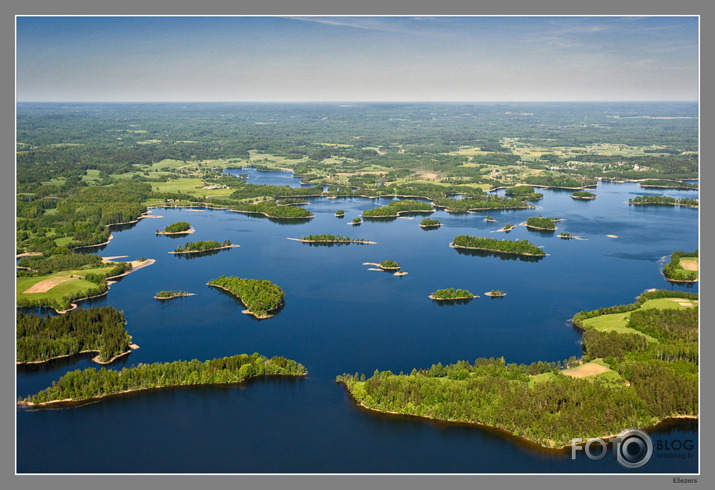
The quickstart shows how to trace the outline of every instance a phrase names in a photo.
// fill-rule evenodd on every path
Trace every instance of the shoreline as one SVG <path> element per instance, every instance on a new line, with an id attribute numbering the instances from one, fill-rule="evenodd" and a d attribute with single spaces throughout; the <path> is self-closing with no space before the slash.
<path id="1" fill-rule="evenodd" d="M 230 244 L 232 245 L 228 245 L 216 248 L 206 249 L 201 250 L 183 251 L 178 252 L 174 251 L 170 251 L 167 253 L 172 254 L 197 254 L 205 252 L 220 250 L 238 247 L 240 247 L 240 245 L 234 244 Z"/>
<path id="2" fill-rule="evenodd" d="M 464 300 L 475 299 L 479 297 L 478 295 L 469 296 L 465 296 L 450 298 L 435 298 L 432 293 L 427 297 L 431 299 L 431 300 L 438 301 L 445 301 Z"/>
<path id="3" fill-rule="evenodd" d="M 261 377 L 284 376 L 305 377 L 308 373 L 307 371 L 300 374 L 281 374 L 283 373 L 254 375 L 237 382 L 225 383 L 209 383 L 189 384 L 164 385 L 146 388 L 140 388 L 128 390 L 86 398 L 77 399 L 73 398 L 37 403 L 21 401 L 17 401 L 17 406 L 23 408 L 39 408 L 56 404 L 71 404 L 89 402 L 115 396 L 125 395 L 123 394 L 145 391 L 158 390 L 166 388 L 171 388 L 187 386 L 196 386 L 200 385 L 207 386 L 213 385 L 222 386 L 231 384 L 235 384 L 239 385 L 250 379 Z"/>
<path id="4" fill-rule="evenodd" d="M 26 365 L 34 365 L 47 363 L 59 359 L 68 358 L 83 354 L 92 353 L 99 353 L 100 351 L 96 349 L 88 349 L 72 354 L 68 354 L 59 356 L 55 356 L 44 360 L 28 361 L 23 362 L 19 361 L 15 361 L 17 366 Z M 91 359 L 92 362 L 104 365 L 111 363 L 118 358 L 128 354 L 140 347 L 133 343 L 129 345 L 129 350 L 114 356 L 107 361 L 100 361 L 98 354 Z"/>
<path id="5" fill-rule="evenodd" d="M 174 232 L 156 231 L 155 234 L 158 235 L 169 235 L 167 236 L 174 235 L 185 235 L 194 233 L 196 230 L 192 227 L 191 227 L 187 230 L 178 232 Z"/>
<path id="6" fill-rule="evenodd" d="M 494 430 L 526 443 L 537 446 L 541 449 L 551 451 L 562 451 L 571 448 L 574 444 L 568 444 L 560 446 L 550 446 L 528 438 L 524 436 L 516 435 L 511 431 L 504 428 L 475 421 L 463 420 L 444 419 L 436 417 L 391 411 L 377 409 L 369 407 L 355 399 L 352 393 L 343 380 L 338 382 L 344 385 L 345 389 L 349 395 L 352 402 L 357 406 L 373 413 L 415 417 L 432 421 L 453 424 L 467 424 L 477 426 L 491 430 Z M 699 416 L 687 415 L 674 415 L 659 420 L 647 428 L 656 428 L 660 425 L 676 420 L 699 420 Z M 617 433 L 599 437 L 607 442 L 610 439 L 617 437 Z"/>
<path id="7" fill-rule="evenodd" d="M 216 210 L 224 210 L 248 214 L 255 214 L 262 215 L 267 218 L 278 219 L 310 219 L 315 217 L 311 214 L 304 217 L 283 217 L 270 215 L 264 212 L 239 210 L 225 207 L 220 207 L 212 205 L 209 203 L 203 203 L 195 205 L 180 205 L 176 204 L 172 205 L 166 204 L 153 206 L 150 208 L 178 208 L 185 209 L 188 211 L 203 211 L 203 209 L 195 209 L 198 208 L 202 208 Z M 320 197 L 318 196 L 308 196 L 311 197 Z"/>
<path id="8" fill-rule="evenodd" d="M 99 247 L 109 244 L 110 242 L 113 238 L 113 234 L 111 232 L 110 234 L 107 241 L 102 243 L 97 244 L 87 245 L 75 247 L 70 249 L 72 251 L 80 249 L 88 248 Z M 111 225 L 107 225 L 105 226 L 109 226 Z"/>
<path id="9" fill-rule="evenodd" d="M 185 293 L 183 294 L 177 294 L 170 296 L 160 297 L 155 295 L 153 298 L 159 300 L 168 300 L 183 297 L 196 295 L 196 293 Z"/>
<path id="10" fill-rule="evenodd" d="M 484 293 L 486 296 L 493 297 L 497 298 L 506 296 L 506 293 L 498 294 L 493 294 L 490 292 L 486 292 Z"/>
<path id="11" fill-rule="evenodd" d="M 555 231 L 559 228 L 558 227 L 550 228 L 546 228 L 533 226 L 531 225 L 525 224 L 525 227 L 528 229 L 543 231 Z"/>
<path id="12" fill-rule="evenodd" d="M 576 200 L 591 200 L 596 199 L 597 196 L 575 196 L 572 194 L 568 196 Z"/>
<path id="13" fill-rule="evenodd" d="M 238 299 L 246 309 L 242 310 L 242 313 L 251 315 L 260 320 L 265 319 L 271 318 L 275 316 L 275 314 L 270 314 L 269 312 L 278 310 L 284 306 L 285 300 L 279 305 L 267 311 L 265 315 L 258 315 L 250 310 L 249 310 L 247 306 L 241 297 L 237 295 L 225 287 L 209 283 L 206 283 L 208 286 L 217 288 L 223 290 L 227 292 L 232 296 Z"/>

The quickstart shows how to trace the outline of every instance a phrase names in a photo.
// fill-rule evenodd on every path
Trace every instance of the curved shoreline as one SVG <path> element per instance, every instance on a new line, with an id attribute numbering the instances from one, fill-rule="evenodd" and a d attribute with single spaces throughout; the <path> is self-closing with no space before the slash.
<path id="1" fill-rule="evenodd" d="M 210 385 L 223 386 L 233 384 L 239 385 L 251 379 L 261 377 L 285 376 L 302 377 L 307 376 L 308 372 L 298 374 L 280 374 L 282 373 L 256 375 L 250 376 L 238 382 L 224 383 L 210 383 L 184 384 L 164 385 L 147 388 L 142 388 L 126 390 L 119 392 L 86 398 L 77 399 L 73 398 L 37 403 L 21 401 L 17 401 L 17 406 L 23 408 L 38 408 L 56 404 L 71 404 L 89 402 L 111 397 L 137 392 L 158 390 L 166 388 L 172 388 L 188 386 L 212 386 Z"/>
<path id="2" fill-rule="evenodd" d="M 91 349 L 80 351 L 76 353 L 52 357 L 44 360 L 28 361 L 22 362 L 17 360 L 15 364 L 19 366 L 24 365 L 34 365 L 47 363 L 59 359 L 68 358 L 87 353 L 98 353 L 91 360 L 96 363 L 103 365 L 109 364 L 118 358 L 126 355 L 139 348 L 139 346 L 133 343 L 129 345 L 129 350 L 125 352 L 116 355 L 106 361 L 99 360 L 99 350 L 95 349 Z"/>
<path id="3" fill-rule="evenodd" d="M 182 235 L 191 234 L 195 232 L 196 230 L 192 227 L 191 227 L 187 230 L 178 232 L 174 232 L 156 231 L 155 234 L 158 235 Z"/>
<path id="4" fill-rule="evenodd" d="M 111 232 L 110 234 L 107 241 L 97 244 L 87 245 L 74 247 L 69 250 L 75 251 L 73 250 L 75 250 L 87 248 L 100 247 L 109 244 L 110 242 L 113 238 L 113 234 Z M 109 226 L 111 225 L 107 225 L 105 226 Z"/>
<path id="5" fill-rule="evenodd" d="M 562 451 L 571 448 L 573 444 L 568 444 L 560 446 L 551 446 L 535 441 L 524 436 L 516 435 L 510 430 L 497 426 L 469 420 L 453 419 L 444 419 L 430 416 L 376 409 L 357 401 L 344 381 L 338 381 L 343 384 L 352 402 L 358 407 L 374 413 L 404 416 L 425 419 L 436 422 L 440 422 L 452 424 L 467 424 L 497 431 L 502 434 L 536 446 L 543 450 L 554 451 Z M 662 424 L 677 420 L 698 420 L 699 416 L 685 415 L 674 415 L 657 421 L 647 428 L 656 428 Z M 617 437 L 617 434 L 610 434 L 605 436 L 599 436 L 605 441 Z"/>
<path id="6" fill-rule="evenodd" d="M 228 245 L 216 248 L 206 249 L 200 250 L 182 251 L 176 252 L 178 251 L 171 251 L 167 253 L 171 254 L 199 254 L 205 252 L 220 250 L 238 247 L 240 247 L 240 245 L 234 244 L 230 244 L 232 245 Z"/>
<path id="7" fill-rule="evenodd" d="M 267 311 L 265 315 L 258 315 L 250 310 L 249 310 L 247 306 L 241 297 L 237 295 L 233 292 L 226 288 L 215 284 L 207 283 L 208 286 L 217 288 L 225 291 L 240 301 L 246 309 L 242 310 L 242 313 L 251 315 L 260 320 L 265 319 L 271 318 L 275 316 L 275 314 L 271 314 L 268 312 L 279 310 L 284 306 L 285 302 L 284 299 L 281 304 Z"/>
<path id="8" fill-rule="evenodd" d="M 452 243 L 450 243 L 449 246 L 456 249 L 477 250 L 488 251 L 488 252 L 509 254 L 518 255 L 538 257 L 544 257 L 550 255 L 545 253 L 543 254 L 534 254 L 515 252 L 507 251 L 492 249 L 472 247 L 455 245 Z"/>
<path id="9" fill-rule="evenodd" d="M 248 214 L 255 214 L 262 215 L 267 218 L 278 219 L 309 219 L 314 218 L 313 214 L 302 217 L 297 217 L 293 216 L 289 217 L 276 216 L 270 215 L 264 212 L 256 211 L 248 211 L 216 206 L 212 205 L 209 203 L 202 203 L 195 205 L 180 205 L 176 204 L 172 205 L 167 204 L 163 205 L 152 206 L 152 208 L 179 208 L 183 209 L 188 208 L 187 210 L 201 211 L 203 209 L 194 209 L 196 208 L 200 208 L 216 210 L 224 210 Z M 318 196 L 308 196 L 311 197 L 320 197 Z"/>
<path id="10" fill-rule="evenodd" d="M 543 231 L 554 231 L 558 229 L 558 227 L 550 228 L 537 227 L 535 226 L 526 224 L 525 227 L 528 229 Z"/>

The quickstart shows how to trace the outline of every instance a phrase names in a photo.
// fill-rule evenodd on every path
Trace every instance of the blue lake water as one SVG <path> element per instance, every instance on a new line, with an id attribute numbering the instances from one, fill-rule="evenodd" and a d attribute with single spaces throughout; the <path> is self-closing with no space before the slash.
<path id="1" fill-rule="evenodd" d="M 453 472 L 464 473 L 697 472 L 697 424 L 683 423 L 653 433 L 654 440 L 694 439 L 694 458 L 656 458 L 639 470 L 626 470 L 610 457 L 596 462 L 583 457 L 571 460 L 569 452 L 544 451 L 493 430 L 370 413 L 354 406 L 334 377 L 345 372 L 371 375 L 374 370 L 408 371 L 433 364 L 503 355 L 507 362 L 555 361 L 581 355 L 581 334 L 571 327 L 570 318 L 578 311 L 631 302 L 647 288 L 697 291 L 697 286 L 670 285 L 659 272 L 672 251 L 698 248 L 698 210 L 688 208 L 628 206 L 627 199 L 645 193 L 636 183 L 599 183 L 595 201 L 575 201 L 563 190 L 544 190 L 536 210 L 498 211 L 453 215 L 440 211 L 430 215 L 444 223 L 439 229 L 426 231 L 418 226 L 422 217 L 366 222 L 355 227 L 346 224 L 363 210 L 385 204 L 390 200 L 310 198 L 307 207 L 316 217 L 306 223 L 283 223 L 223 210 L 153 209 L 155 217 L 118 232 L 99 255 L 154 258 L 156 263 L 122 278 L 103 298 L 79 303 L 81 307 L 110 304 L 125 312 L 128 330 L 139 349 L 112 364 L 110 368 L 181 359 L 208 359 L 242 353 L 279 354 L 305 364 L 310 374 L 304 379 L 259 379 L 240 386 L 176 388 L 116 397 L 70 409 L 17 410 L 17 472 L 156 472 L 269 473 Z M 286 294 L 286 305 L 276 317 L 260 321 L 242 313 L 241 303 L 205 283 L 221 275 L 267 279 L 281 286 Z M 459 253 L 448 244 L 458 234 L 529 240 L 550 254 L 539 261 L 524 261 L 511 256 L 475 256 Z M 17 370 L 17 394 L 23 396 L 40 391 L 69 370 L 96 366 L 86 356 Z M 240 247 L 193 259 L 168 254 L 181 242 L 210 239 L 220 241 L 229 239 Z M 310 246 L 286 239 L 313 233 L 333 233 L 376 241 L 376 245 Z M 538 233 L 519 226 L 508 234 L 496 231 L 508 222 L 517 225 L 538 214 L 562 218 L 556 233 Z M 448 287 L 465 288 L 481 296 L 467 304 L 441 305 L 426 297 L 435 290 Z M 197 232 L 182 239 L 155 235 L 154 231 L 178 220 L 189 221 Z M 408 274 L 399 278 L 362 264 L 396 259 Z M 284 172 L 258 172 L 264 184 L 299 185 L 298 180 Z M 162 303 L 152 297 L 162 289 L 181 289 L 197 295 Z M 648 194 L 695 197 L 694 191 L 647 190 Z M 492 289 L 505 290 L 507 297 L 492 300 L 483 293 Z M 584 240 L 562 240 L 556 236 L 562 230 Z M 343 220 L 333 216 L 337 208 L 346 210 Z M 484 222 L 487 213 L 498 222 Z"/>

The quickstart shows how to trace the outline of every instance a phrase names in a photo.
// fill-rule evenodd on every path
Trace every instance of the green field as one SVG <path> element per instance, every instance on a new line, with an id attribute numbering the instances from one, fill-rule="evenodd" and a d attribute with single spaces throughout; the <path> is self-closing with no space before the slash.
<path id="1" fill-rule="evenodd" d="M 24 277 L 18 277 L 16 281 L 16 299 L 26 298 L 30 298 L 34 300 L 43 300 L 56 301 L 61 304 L 64 296 L 75 296 L 98 287 L 97 283 L 85 280 L 84 276 L 89 273 L 100 274 L 104 274 L 114 266 L 112 265 L 107 267 L 84 269 L 80 271 L 62 271 L 40 276 Z M 43 281 L 52 279 L 55 278 L 69 278 L 57 284 L 46 292 L 30 293 L 25 294 L 26 290 Z"/>

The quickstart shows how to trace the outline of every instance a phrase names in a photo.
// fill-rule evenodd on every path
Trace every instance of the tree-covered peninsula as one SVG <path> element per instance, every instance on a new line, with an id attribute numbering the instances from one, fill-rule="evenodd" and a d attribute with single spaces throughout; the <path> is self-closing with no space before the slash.
<path id="1" fill-rule="evenodd" d="M 443 366 L 441 362 L 428 368 L 415 369 L 408 375 L 376 370 L 372 376 L 344 374 L 336 378 L 345 385 L 356 403 L 368 409 L 385 413 L 406 414 L 447 421 L 468 422 L 499 428 L 546 447 L 570 446 L 572 437 L 585 439 L 616 434 L 629 427 L 649 427 L 670 417 L 698 417 L 698 332 L 696 294 L 667 291 L 657 291 L 643 294 L 635 304 L 583 312 L 574 317 L 574 324 L 584 328 L 584 356 L 563 361 L 535 362 L 529 365 L 504 362 L 504 358 L 475 359 L 474 363 L 461 361 Z M 627 327 L 613 330 L 610 324 L 622 324 L 623 315 L 630 315 Z"/>
<path id="2" fill-rule="evenodd" d="M 543 230 L 547 230 L 552 231 L 556 229 L 556 225 L 552 219 L 539 216 L 537 217 L 529 217 L 526 222 L 526 227 L 532 229 Z"/>
<path id="3" fill-rule="evenodd" d="M 663 267 L 663 273 L 667 280 L 674 282 L 697 282 L 699 274 L 699 253 L 697 249 L 696 251 L 691 253 L 678 251 L 672 253 L 670 262 Z"/>
<path id="4" fill-rule="evenodd" d="M 642 187 L 659 188 L 667 189 L 690 190 L 698 190 L 698 185 L 690 183 L 678 181 L 674 181 L 658 179 L 648 179 L 650 180 L 643 181 L 638 184 Z"/>
<path id="5" fill-rule="evenodd" d="M 449 300 L 468 299 L 472 299 L 478 297 L 469 291 L 470 290 L 462 289 L 446 288 L 448 289 L 439 289 L 432 293 L 429 297 L 434 300 Z"/>
<path id="6" fill-rule="evenodd" d="M 98 370 L 94 368 L 70 371 L 59 379 L 53 386 L 20 400 L 19 404 L 23 406 L 35 406 L 55 402 L 71 402 L 94 399 L 127 392 L 157 389 L 167 387 L 206 384 L 236 384 L 255 376 L 281 375 L 302 376 L 308 373 L 301 364 L 280 356 L 269 358 L 255 353 L 251 355 L 243 354 L 209 360 L 202 362 L 197 360 L 147 364 L 140 364 L 135 367 L 126 367 L 119 371 L 103 368 Z"/>
<path id="7" fill-rule="evenodd" d="M 220 243 L 213 240 L 188 242 L 186 244 L 177 246 L 174 251 L 169 253 L 179 254 L 198 253 L 215 250 L 230 248 L 237 246 L 232 244 L 230 240 L 225 240 Z"/>
<path id="8" fill-rule="evenodd" d="M 184 221 L 180 221 L 171 224 L 167 226 L 162 230 L 156 230 L 156 234 L 182 234 L 189 233 L 193 230 L 189 222 Z"/>
<path id="9" fill-rule="evenodd" d="M 225 290 L 238 298 L 247 307 L 245 312 L 254 316 L 259 319 L 269 318 L 273 316 L 272 312 L 280 308 L 284 303 L 285 295 L 282 289 L 268 280 L 250 279 L 231 276 L 220 276 L 219 278 L 211 280 L 208 284 Z"/>
<path id="10" fill-rule="evenodd" d="M 26 314 L 19 310 L 17 314 L 16 343 L 16 359 L 18 363 L 33 363 L 46 362 L 55 358 L 71 356 L 84 352 L 98 352 L 98 361 L 105 363 L 117 356 L 128 353 L 131 339 L 125 328 L 125 319 L 122 312 L 110 306 L 75 310 L 64 315 L 54 316 L 42 316 L 35 314 Z"/>
<path id="11" fill-rule="evenodd" d="M 457 248 L 471 249 L 531 256 L 542 256 L 546 255 L 542 249 L 532 244 L 526 240 L 517 240 L 513 241 L 507 240 L 500 240 L 483 237 L 476 237 L 469 235 L 457 235 L 452 242 L 452 247 Z"/>

